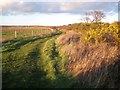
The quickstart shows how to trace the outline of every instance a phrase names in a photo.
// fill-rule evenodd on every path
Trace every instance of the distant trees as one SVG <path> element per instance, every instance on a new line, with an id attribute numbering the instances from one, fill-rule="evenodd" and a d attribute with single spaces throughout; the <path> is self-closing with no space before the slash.
<path id="1" fill-rule="evenodd" d="M 83 17 L 82 21 L 83 19 L 86 23 L 90 22 L 94 22 L 97 23 L 102 21 L 102 19 L 104 19 L 106 17 L 104 13 L 102 11 L 96 10 L 95 11 L 85 12 L 83 16 Z"/>

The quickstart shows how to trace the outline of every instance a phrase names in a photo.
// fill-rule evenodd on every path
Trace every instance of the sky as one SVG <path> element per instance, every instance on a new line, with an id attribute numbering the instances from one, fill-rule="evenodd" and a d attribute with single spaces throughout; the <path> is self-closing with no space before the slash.
<path id="1" fill-rule="evenodd" d="M 106 18 L 101 21 L 106 22 L 111 22 L 118 21 L 118 0 L 81 0 L 44 0 L 7 0 L 0 0 L 0 12 L 1 10 L 0 17 L 0 25 L 35 25 L 50 26 L 54 26 L 65 25 L 74 23 L 78 23 L 83 22 L 83 17 L 84 13 L 89 11 L 98 10 L 102 11 L 106 16 Z"/>

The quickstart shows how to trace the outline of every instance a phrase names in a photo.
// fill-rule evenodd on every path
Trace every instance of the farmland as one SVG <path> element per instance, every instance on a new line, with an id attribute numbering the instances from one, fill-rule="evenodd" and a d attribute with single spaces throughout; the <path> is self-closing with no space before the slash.
<path id="1" fill-rule="evenodd" d="M 21 31 L 22 35 L 25 33 L 26 34 L 28 34 L 28 37 L 24 37 L 24 36 L 16 38 L 14 38 L 14 30 L 8 29 L 7 27 L 7 30 L 3 30 L 3 37 L 5 37 L 5 35 L 10 35 L 11 38 L 10 39 L 12 40 L 7 40 L 9 37 L 4 41 L 3 40 L 2 53 L 3 51 L 2 57 L 3 63 L 2 61 L 3 73 L 3 87 L 26 87 L 24 88 L 31 87 L 38 87 L 36 88 L 45 87 L 68 87 L 72 84 L 68 82 L 72 79 L 68 79 L 68 77 L 69 77 L 65 71 L 65 62 L 66 58 L 58 49 L 55 43 L 55 39 L 61 34 L 63 33 L 59 31 L 51 33 L 49 29 L 49 31 L 43 31 L 42 33 L 42 30 L 35 31 L 36 35 L 34 36 L 29 36 L 29 31 Z M 44 36 L 40 35 L 38 37 L 38 34 L 43 34 L 44 32 Z M 64 81 L 66 83 L 61 83 Z M 13 39 L 11 39 L 12 37 Z"/>
<path id="2" fill-rule="evenodd" d="M 118 87 L 117 84 L 115 86 L 114 83 L 118 83 L 120 81 L 115 77 L 119 77 L 119 73 L 117 68 L 119 67 L 119 31 L 117 25 L 117 23 L 109 24 L 104 23 L 97 26 L 94 26 L 97 24 L 91 24 L 87 25 L 84 23 L 80 23 L 82 24 L 76 24 L 70 25 L 68 30 L 65 28 L 68 26 L 63 26 L 62 29 L 56 31 L 52 31 L 51 32 L 50 27 L 38 27 L 34 26 L 30 27 L 3 27 L 2 30 L 2 52 L 1 50 L 2 56 L 2 70 L 3 80 L 2 82 L 3 88 L 11 88 L 15 87 L 16 88 L 20 87 L 25 88 L 68 88 L 77 87 L 81 88 L 92 87 Z M 114 81 L 111 83 L 109 82 Z M 84 26 L 85 24 L 86 28 Z"/>
<path id="3" fill-rule="evenodd" d="M 37 36 L 41 36 L 45 34 L 49 34 L 53 31 L 49 30 L 51 29 L 47 27 L 45 28 L 46 27 L 42 27 L 34 26 L 35 27 L 29 26 L 22 26 L 24 27 L 20 26 L 22 27 L 18 26 L 14 27 L 15 26 L 8 26 L 6 27 L 1 27 L 2 31 L 2 41 L 9 40 L 15 38 L 23 38 L 21 37 L 25 38 L 23 37 Z"/>

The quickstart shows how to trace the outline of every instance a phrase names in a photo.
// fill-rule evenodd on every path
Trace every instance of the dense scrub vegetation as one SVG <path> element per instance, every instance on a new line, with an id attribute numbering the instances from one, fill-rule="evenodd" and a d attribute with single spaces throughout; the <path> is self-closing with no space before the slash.
<path id="1" fill-rule="evenodd" d="M 111 42 L 113 44 L 118 44 L 120 41 L 120 32 L 119 27 L 120 23 L 119 22 L 115 22 L 110 24 L 108 23 L 86 23 L 74 24 L 71 26 L 73 30 L 82 34 L 84 36 L 82 37 L 83 41 L 88 42 L 93 42 L 91 43 L 99 42 L 97 43 L 104 42 L 109 42 L 109 43 Z"/>

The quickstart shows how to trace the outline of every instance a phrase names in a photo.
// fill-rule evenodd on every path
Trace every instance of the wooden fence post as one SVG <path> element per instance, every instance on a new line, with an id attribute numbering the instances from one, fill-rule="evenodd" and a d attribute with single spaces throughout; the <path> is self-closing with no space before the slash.
<path id="1" fill-rule="evenodd" d="M 17 32 L 15 30 L 15 38 L 17 38 Z"/>
<path id="2" fill-rule="evenodd" d="M 32 31 L 32 37 L 33 35 L 33 29 Z"/>

